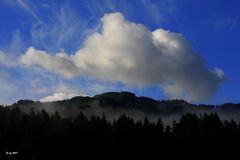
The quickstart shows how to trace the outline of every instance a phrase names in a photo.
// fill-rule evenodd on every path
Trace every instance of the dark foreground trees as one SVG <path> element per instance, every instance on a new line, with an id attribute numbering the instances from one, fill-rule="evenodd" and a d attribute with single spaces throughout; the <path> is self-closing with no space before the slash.
<path id="1" fill-rule="evenodd" d="M 131 156 L 134 158 L 139 157 L 149 159 L 205 159 L 209 158 L 214 159 L 224 158 L 231 159 L 232 156 L 238 155 L 240 142 L 240 125 L 233 121 L 221 121 L 216 114 L 207 114 L 200 116 L 192 114 L 187 114 L 183 115 L 179 122 L 164 127 L 160 118 L 156 123 L 149 122 L 147 118 L 143 121 L 139 121 L 135 122 L 130 118 L 123 115 L 118 119 L 112 122 L 107 121 L 104 115 L 100 117 L 92 115 L 91 119 L 87 119 L 82 113 L 76 119 L 62 118 L 57 113 L 50 115 L 44 111 L 38 112 L 23 113 L 16 107 L 11 109 L 7 107 L 0 107 L 0 159 L 85 159 L 87 157 L 103 158 L 125 159 Z"/>

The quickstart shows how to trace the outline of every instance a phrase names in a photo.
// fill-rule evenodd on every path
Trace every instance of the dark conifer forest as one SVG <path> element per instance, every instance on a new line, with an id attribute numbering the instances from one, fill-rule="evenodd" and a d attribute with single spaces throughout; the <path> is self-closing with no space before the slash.
<path id="1" fill-rule="evenodd" d="M 135 158 L 139 157 L 147 159 L 215 159 L 225 158 L 230 159 L 238 154 L 240 139 L 240 124 L 232 120 L 228 121 L 223 121 L 218 117 L 217 113 L 209 113 L 198 115 L 191 113 L 184 113 L 178 121 L 173 120 L 171 123 L 164 125 L 160 117 L 157 121 L 151 122 L 147 117 L 142 120 L 135 120 L 123 114 L 118 118 L 112 121 L 107 120 L 104 112 L 102 115 L 93 115 L 87 118 L 84 114 L 80 113 L 74 118 L 60 116 L 58 112 L 53 113 L 49 113 L 44 110 L 36 111 L 32 109 L 27 113 L 22 111 L 19 106 L 15 104 L 14 106 L 0 106 L 0 159 L 15 159 L 28 160 L 32 159 L 36 160 L 55 159 L 71 159 L 102 158 L 125 159 L 131 157 Z"/>

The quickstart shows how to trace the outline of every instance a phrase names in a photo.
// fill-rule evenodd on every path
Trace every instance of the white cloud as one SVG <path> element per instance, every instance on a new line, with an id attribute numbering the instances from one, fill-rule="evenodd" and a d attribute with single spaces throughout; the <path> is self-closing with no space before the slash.
<path id="1" fill-rule="evenodd" d="M 68 94 L 64 93 L 54 93 L 53 95 L 45 97 L 39 100 L 42 102 L 47 102 L 58 101 L 71 98 L 75 96 L 75 95 Z"/>
<path id="2" fill-rule="evenodd" d="M 180 34 L 167 31 L 162 29 L 158 29 L 152 32 L 141 24 L 132 23 L 126 20 L 121 13 L 106 14 L 102 19 L 102 30 L 93 34 L 86 39 L 84 46 L 73 55 L 68 55 L 64 53 L 51 54 L 30 47 L 25 54 L 21 57 L 20 61 L 27 66 L 37 65 L 50 72 L 56 73 L 68 78 L 72 78 L 76 76 L 84 76 L 106 81 L 115 82 L 121 82 L 125 84 L 141 86 L 158 85 L 162 88 L 165 94 L 172 98 L 184 98 L 190 101 L 196 101 L 205 100 L 214 94 L 223 80 L 224 72 L 220 69 L 212 71 L 208 69 L 204 59 L 193 50 L 191 46 Z"/>
<path id="3" fill-rule="evenodd" d="M 47 96 L 43 98 L 40 99 L 41 102 L 49 102 L 56 101 L 60 100 L 69 99 L 76 96 L 86 96 L 86 94 L 84 94 L 79 91 L 68 86 L 64 84 L 59 85 L 55 90 L 55 94 L 54 92 L 53 95 Z"/>
<path id="4" fill-rule="evenodd" d="M 214 72 L 219 78 L 224 79 L 225 77 L 224 71 L 218 68 L 215 68 Z"/>
<path id="5" fill-rule="evenodd" d="M 78 69 L 75 64 L 71 59 L 72 58 L 68 57 L 65 53 L 60 53 L 53 55 L 49 54 L 46 52 L 37 50 L 32 47 L 31 47 L 27 50 L 26 54 L 21 57 L 20 61 L 27 66 L 36 65 L 38 65 L 51 72 L 58 73 L 66 77 L 67 78 L 73 78 L 73 77 L 78 75 Z"/>

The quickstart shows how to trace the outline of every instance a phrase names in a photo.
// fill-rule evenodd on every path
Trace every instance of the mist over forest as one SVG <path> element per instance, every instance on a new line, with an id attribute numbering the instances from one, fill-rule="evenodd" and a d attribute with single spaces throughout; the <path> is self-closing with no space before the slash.
<path id="1" fill-rule="evenodd" d="M 28 113 L 32 110 L 36 111 L 40 111 L 43 109 L 51 114 L 58 112 L 62 117 L 73 118 L 77 117 L 79 113 L 83 113 L 87 117 L 91 117 L 91 115 L 96 115 L 100 116 L 105 113 L 107 120 L 114 121 L 112 120 L 117 119 L 124 114 L 132 118 L 136 121 L 139 120 L 143 120 L 146 116 L 151 121 L 156 122 L 158 118 L 162 118 L 163 122 L 167 124 L 174 120 L 178 121 L 181 116 L 185 113 L 189 113 L 196 114 L 200 116 L 206 113 L 217 113 L 222 120 L 231 120 L 240 121 L 240 105 L 238 104 L 228 103 L 220 105 L 191 104 L 183 100 L 157 100 L 147 97 L 137 97 L 134 93 L 128 92 L 107 92 L 91 97 L 83 97 L 79 96 L 69 99 L 60 101 L 50 102 L 43 102 L 27 100 L 21 100 L 9 106 L 14 107 L 18 106 L 24 112 Z"/>

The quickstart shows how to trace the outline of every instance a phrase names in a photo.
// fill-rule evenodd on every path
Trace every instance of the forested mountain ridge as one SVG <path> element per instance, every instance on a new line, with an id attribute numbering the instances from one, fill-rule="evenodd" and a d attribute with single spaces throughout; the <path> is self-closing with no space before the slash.
<path id="1" fill-rule="evenodd" d="M 93 96 L 94 97 L 86 97 L 78 96 L 67 100 L 52 102 L 41 103 L 41 102 L 29 100 L 21 100 L 9 106 L 14 107 L 18 106 L 22 111 L 28 112 L 32 109 L 36 111 L 40 111 L 43 109 L 50 113 L 58 112 L 61 116 L 66 117 L 76 117 L 80 113 L 84 113 L 88 118 L 93 114 L 100 115 L 104 112 L 106 115 L 107 119 L 113 120 L 119 117 L 119 115 L 125 114 L 130 117 L 136 120 L 142 120 L 146 116 L 151 120 L 156 121 L 159 116 L 163 118 L 163 122 L 165 117 L 173 119 L 178 119 L 182 114 L 187 113 L 200 114 L 217 112 L 223 120 L 229 119 L 227 120 L 233 119 L 239 121 L 240 119 L 240 104 L 235 104 L 229 103 L 221 105 L 210 105 L 198 104 L 198 105 L 189 103 L 183 100 L 157 100 L 147 97 L 138 97 L 133 93 L 123 91 L 125 92 L 109 92 Z"/>

